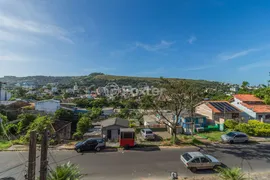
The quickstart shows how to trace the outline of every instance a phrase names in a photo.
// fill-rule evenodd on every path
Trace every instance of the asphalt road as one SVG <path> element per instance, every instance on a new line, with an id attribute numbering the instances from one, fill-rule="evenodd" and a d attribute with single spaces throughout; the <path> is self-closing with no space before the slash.
<path id="1" fill-rule="evenodd" d="M 116 180 L 141 179 L 168 179 L 170 171 L 177 171 L 179 176 L 194 176 L 215 173 L 212 171 L 199 171 L 195 174 L 186 169 L 179 159 L 180 154 L 189 151 L 197 151 L 198 148 L 166 149 L 156 149 L 151 151 L 136 150 L 138 151 L 132 150 L 120 152 L 85 153 L 81 154 L 74 151 L 50 151 L 49 158 L 50 168 L 53 168 L 56 164 L 60 164 L 69 161 L 78 164 L 82 172 L 85 176 L 84 179 L 99 180 L 107 179 Z M 245 172 L 259 172 L 268 171 L 270 168 L 270 144 L 245 145 L 236 144 L 232 145 L 212 146 L 203 149 L 203 151 L 214 156 L 229 167 L 237 166 L 242 168 Z M 21 161 L 25 162 L 27 157 L 27 152 L 0 152 L 0 178 L 12 176 L 16 179 L 23 179 L 23 176 L 27 167 Z M 36 173 L 38 176 L 39 161 L 39 157 L 37 157 L 37 169 Z M 40 156 L 38 151 L 37 156 Z"/>

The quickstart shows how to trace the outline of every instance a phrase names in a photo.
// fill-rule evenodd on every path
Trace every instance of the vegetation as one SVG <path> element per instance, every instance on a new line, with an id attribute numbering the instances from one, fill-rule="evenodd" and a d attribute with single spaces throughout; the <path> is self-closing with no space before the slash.
<path id="1" fill-rule="evenodd" d="M 224 124 L 226 128 L 231 129 L 233 129 L 240 123 L 238 122 L 237 121 L 232 119 L 227 119 L 229 120 L 226 120 Z"/>
<path id="2" fill-rule="evenodd" d="M 231 120 L 226 120 L 224 125 L 230 129 L 243 132 L 249 135 L 254 136 L 259 136 L 263 137 L 270 136 L 270 124 L 266 123 L 263 123 L 257 120 L 249 120 L 248 123 L 239 123 L 235 121 Z"/>
<path id="3" fill-rule="evenodd" d="M 4 150 L 10 147 L 12 144 L 10 141 L 4 140 L 0 140 L 0 150 Z"/>
<path id="4" fill-rule="evenodd" d="M 222 135 L 229 132 L 229 131 L 224 132 L 218 131 L 214 131 L 212 132 L 208 132 L 200 133 L 196 134 L 201 137 L 209 140 L 215 142 L 220 141 L 221 135 Z"/>
<path id="5" fill-rule="evenodd" d="M 247 179 L 243 176 L 245 176 L 241 169 L 242 168 L 233 167 L 235 168 L 218 168 L 217 171 L 219 174 L 218 173 L 219 178 L 221 178 L 223 180 L 243 180 Z"/>
<path id="6" fill-rule="evenodd" d="M 17 133 L 19 134 L 25 132 L 28 128 L 31 123 L 37 118 L 37 116 L 33 114 L 25 113 L 27 114 L 20 114 L 18 117 L 19 121 L 20 120 L 17 126 Z"/>
<path id="7" fill-rule="evenodd" d="M 54 114 L 54 118 L 56 119 L 68 121 L 72 121 L 74 118 L 74 113 L 71 111 L 66 110 L 61 108 L 62 109 L 58 109 Z"/>
<path id="8" fill-rule="evenodd" d="M 77 124 L 77 126 L 76 133 L 72 136 L 76 139 L 80 139 L 83 135 L 85 133 L 86 133 L 91 126 L 92 123 L 90 118 L 85 116 L 84 116 L 80 118 Z"/>
<path id="9" fill-rule="evenodd" d="M 266 104 L 270 105 L 270 87 L 263 87 L 265 88 L 261 88 L 254 91 L 253 94 L 259 98 L 263 99 Z"/>
<path id="10" fill-rule="evenodd" d="M 78 180 L 82 178 L 82 176 L 78 167 L 78 166 L 69 162 L 68 163 L 60 165 L 59 165 L 53 170 L 49 172 L 48 176 L 48 180 Z"/>

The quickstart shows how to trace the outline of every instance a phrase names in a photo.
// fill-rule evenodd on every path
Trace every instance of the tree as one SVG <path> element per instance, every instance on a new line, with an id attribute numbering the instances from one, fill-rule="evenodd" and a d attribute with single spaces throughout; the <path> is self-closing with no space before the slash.
<path id="1" fill-rule="evenodd" d="M 27 130 L 28 126 L 35 120 L 37 116 L 34 114 L 24 113 L 26 114 L 20 114 L 18 117 L 19 121 L 20 120 L 18 124 L 17 131 L 18 134 L 22 133 L 22 132 Z"/>
<path id="2" fill-rule="evenodd" d="M 82 176 L 77 165 L 73 164 L 69 162 L 68 163 L 60 165 L 59 165 L 53 170 L 49 172 L 48 176 L 48 180 L 78 180 L 82 178 Z"/>
<path id="3" fill-rule="evenodd" d="M 150 109 L 153 105 L 154 97 L 153 96 L 145 95 L 146 96 L 142 96 L 140 103 L 140 108 L 144 109 L 147 110 L 145 109 Z"/>
<path id="4" fill-rule="evenodd" d="M 126 99 L 128 100 L 124 101 L 124 106 L 129 109 L 138 109 L 139 105 L 139 104 L 136 100 L 132 99 Z"/>
<path id="5" fill-rule="evenodd" d="M 34 130 L 38 133 L 36 134 L 42 134 L 46 129 L 49 130 L 50 134 L 53 134 L 54 132 L 52 125 L 53 121 L 51 117 L 47 116 L 40 116 L 36 118 L 30 125 L 28 129 L 27 133 L 25 137 L 28 142 L 30 136 L 30 132 Z M 40 138 L 42 137 L 38 137 L 38 140 L 42 139 Z"/>
<path id="6" fill-rule="evenodd" d="M 166 79 L 161 78 L 162 82 L 161 87 L 165 89 L 167 89 L 157 97 L 154 97 L 153 103 L 151 108 L 162 118 L 162 122 L 172 129 L 172 134 L 173 142 L 176 143 L 176 137 L 177 131 L 178 121 L 183 110 L 185 110 L 186 100 L 186 95 L 187 83 L 184 81 L 176 81 L 172 80 L 170 81 Z M 167 115 L 167 110 L 171 110 L 173 117 Z"/>
<path id="7" fill-rule="evenodd" d="M 192 136 L 194 131 L 195 126 L 194 122 L 195 108 L 196 104 L 198 104 L 202 99 L 203 101 L 203 94 L 204 90 L 202 89 L 200 89 L 193 85 L 187 85 L 186 89 L 185 104 L 186 109 L 188 112 L 189 116 L 191 119 L 191 127 L 192 125 L 191 132 Z"/>
<path id="8" fill-rule="evenodd" d="M 77 127 L 75 135 L 79 137 L 80 137 L 85 133 L 86 133 L 91 126 L 92 124 L 91 119 L 88 117 L 84 116 L 80 118 L 77 124 Z"/>
<path id="9" fill-rule="evenodd" d="M 99 107 L 100 108 L 108 106 L 108 102 L 106 98 L 102 98 L 93 100 L 92 101 L 91 103 L 92 107 Z"/>
<path id="10" fill-rule="evenodd" d="M 100 108 L 92 107 L 91 110 L 90 116 L 91 120 L 97 119 L 102 113 L 102 109 Z"/>
<path id="11" fill-rule="evenodd" d="M 83 108 L 92 107 L 91 104 L 91 100 L 87 99 L 88 98 L 84 98 L 82 99 L 74 99 L 73 103 L 74 102 L 76 104 L 78 105 L 76 106 Z"/>
<path id="12" fill-rule="evenodd" d="M 62 109 L 58 109 L 54 114 L 54 118 L 57 119 L 61 120 L 72 121 L 74 118 L 74 113 L 71 111 L 66 110 L 61 108 Z"/>
<path id="13" fill-rule="evenodd" d="M 1 114 L 0 113 L 0 118 L 2 122 L 0 122 L 0 136 L 3 135 L 4 135 L 5 129 L 4 130 L 5 126 L 5 125 L 7 121 L 7 117 Z"/>

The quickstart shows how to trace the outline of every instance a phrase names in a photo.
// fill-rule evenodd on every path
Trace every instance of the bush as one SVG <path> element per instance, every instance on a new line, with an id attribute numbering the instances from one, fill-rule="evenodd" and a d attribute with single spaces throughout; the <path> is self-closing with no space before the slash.
<path id="1" fill-rule="evenodd" d="M 265 129 L 255 128 L 254 130 L 254 134 L 255 136 L 259 136 L 263 137 L 270 136 L 270 129 Z"/>
<path id="2" fill-rule="evenodd" d="M 248 124 L 246 123 L 240 123 L 242 124 L 238 124 L 235 128 L 235 130 L 243 132 L 249 135 L 254 135 L 254 128 Z"/>
<path id="3" fill-rule="evenodd" d="M 262 125 L 263 123 L 257 120 L 249 120 L 248 123 L 249 125 L 254 126 Z"/>
<path id="4" fill-rule="evenodd" d="M 79 140 L 83 138 L 83 135 L 79 132 L 77 132 L 73 134 L 73 139 L 78 140 Z"/>
<path id="5" fill-rule="evenodd" d="M 224 124 L 226 125 L 224 126 L 230 129 L 235 129 L 235 128 L 239 123 L 238 122 L 234 120 L 229 119 L 227 120 L 226 120 Z"/>

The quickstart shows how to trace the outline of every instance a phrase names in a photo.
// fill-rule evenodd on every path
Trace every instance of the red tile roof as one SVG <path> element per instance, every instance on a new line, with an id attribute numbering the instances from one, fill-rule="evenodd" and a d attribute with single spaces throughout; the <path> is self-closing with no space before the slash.
<path id="1" fill-rule="evenodd" d="M 249 94 L 237 94 L 232 96 L 235 96 L 233 97 L 240 100 L 241 101 L 246 102 L 244 101 L 249 101 L 252 102 L 250 101 L 257 102 L 262 102 L 264 101 L 258 98 L 253 95 Z"/>
<path id="2" fill-rule="evenodd" d="M 255 112 L 258 113 L 270 113 L 270 105 L 253 105 L 245 103 L 241 103 L 241 104 L 249 109 L 250 109 Z"/>

